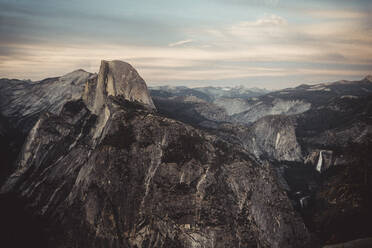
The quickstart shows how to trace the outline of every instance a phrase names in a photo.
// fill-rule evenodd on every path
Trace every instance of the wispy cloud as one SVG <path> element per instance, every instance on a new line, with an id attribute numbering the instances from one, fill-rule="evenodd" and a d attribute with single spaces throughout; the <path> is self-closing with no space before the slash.
<path id="1" fill-rule="evenodd" d="M 253 25 L 260 26 L 272 26 L 283 25 L 287 24 L 287 20 L 284 18 L 280 16 L 273 14 L 269 15 L 266 15 L 262 18 L 259 19 L 253 23 Z M 247 24 L 250 25 L 250 23 Z"/>
<path id="2" fill-rule="evenodd" d="M 187 44 L 191 43 L 194 41 L 191 39 L 186 39 L 188 40 L 183 40 L 176 42 L 168 44 L 169 47 L 181 46 Z"/>
<path id="3" fill-rule="evenodd" d="M 332 5 L 338 8 L 297 8 L 282 9 L 293 2 L 273 0 L 260 1 L 256 0 L 200 0 L 197 5 L 193 2 L 180 6 L 169 0 L 161 9 L 155 4 L 149 6 L 128 1 L 126 8 L 106 9 L 96 16 L 94 11 L 78 10 L 64 3 L 54 0 L 47 4 L 49 8 L 41 9 L 45 1 L 35 0 L 36 7 L 24 4 L 18 7 L 16 3 L 5 5 L 0 3 L 0 77 L 27 78 L 37 80 L 47 77 L 61 75 L 78 68 L 82 68 L 93 72 L 97 71 L 101 59 L 121 59 L 132 63 L 140 72 L 148 83 L 163 82 L 210 81 L 223 80 L 228 83 L 239 79 L 245 82 L 252 80 L 263 82 L 265 78 L 271 77 L 264 87 L 271 87 L 278 77 L 288 81 L 300 79 L 305 81 L 357 78 L 372 72 L 372 31 L 366 9 L 350 9 Z M 92 6 L 106 8 L 99 0 L 89 0 Z M 217 12 L 213 15 L 207 15 L 205 10 Z M 165 11 L 169 4 L 173 7 L 172 11 Z M 58 8 L 53 9 L 53 4 L 57 4 Z M 341 1 L 344 6 L 348 1 Z M 18 1 L 27 4 L 25 0 Z"/>

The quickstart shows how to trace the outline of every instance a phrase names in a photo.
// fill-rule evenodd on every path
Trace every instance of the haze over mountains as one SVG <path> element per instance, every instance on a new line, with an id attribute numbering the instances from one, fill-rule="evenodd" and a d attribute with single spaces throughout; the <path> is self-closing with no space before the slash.
<path id="1" fill-rule="evenodd" d="M 1 166 L 1 200 L 3 220 L 1 224 L 2 242 L 18 248 L 26 244 L 42 247 L 316 247 L 361 239 L 368 245 L 372 236 L 371 192 L 372 174 L 370 151 L 372 147 L 372 79 L 370 75 L 361 80 L 307 85 L 270 92 L 262 89 L 238 87 L 147 87 L 146 83 L 132 66 L 122 61 L 102 61 L 98 74 L 77 70 L 64 76 L 33 82 L 0 78 L 0 154 L 6 163 Z M 33 231 L 20 228 L 22 224 Z M 12 236 L 16 231 L 21 238 Z"/>

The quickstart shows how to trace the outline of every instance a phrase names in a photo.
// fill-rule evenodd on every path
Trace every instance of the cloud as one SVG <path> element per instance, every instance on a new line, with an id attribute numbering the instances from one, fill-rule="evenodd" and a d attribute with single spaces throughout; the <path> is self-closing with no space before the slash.
<path id="1" fill-rule="evenodd" d="M 272 15 L 267 15 L 263 18 L 258 19 L 255 23 L 254 21 L 254 25 L 261 26 L 272 26 L 283 25 L 287 24 L 287 23 L 286 19 L 282 17 L 277 15 L 271 14 Z"/>
<path id="2" fill-rule="evenodd" d="M 305 79 L 338 77 L 337 79 L 363 76 L 372 72 L 372 30 L 366 21 L 369 17 L 362 11 L 337 9 L 299 12 L 286 15 L 286 12 L 272 11 L 276 14 L 248 14 L 242 18 L 230 19 L 212 23 L 208 22 L 179 26 L 169 22 L 151 17 L 142 19 L 136 15 L 96 15 L 89 11 L 80 17 L 78 12 L 70 11 L 67 15 L 69 20 L 64 19 L 64 12 L 52 11 L 50 15 L 45 9 L 39 13 L 37 8 L 31 9 L 24 8 L 18 9 L 8 7 L 7 11 L 0 11 L 0 77 L 29 78 L 37 80 L 47 77 L 57 76 L 79 68 L 94 72 L 98 70 L 100 59 L 120 59 L 130 62 L 136 67 L 147 82 L 162 82 L 209 81 L 223 80 L 230 82 L 237 80 L 259 80 L 264 77 L 295 79 Z M 266 1 L 264 5 L 280 5 L 279 1 Z"/>
<path id="3" fill-rule="evenodd" d="M 206 50 L 195 48 L 175 47 L 171 48 L 163 47 L 136 46 L 126 45 L 96 46 L 89 45 L 73 47 L 59 46 L 32 45 L 20 48 L 28 51 L 28 55 L 24 57 L 18 55 L 14 57 L 8 55 L 0 56 L 1 63 L 0 76 L 40 79 L 64 74 L 78 68 L 82 68 L 94 72 L 98 70 L 100 59 L 122 59 L 133 64 L 148 82 L 165 82 L 181 80 L 233 80 L 237 78 L 267 76 L 273 77 L 297 75 L 340 75 L 360 75 L 369 74 L 368 65 L 360 67 L 353 67 L 345 66 L 341 68 L 324 64 L 316 67 L 309 65 L 305 66 L 300 64 L 309 61 L 325 61 L 323 57 L 316 58 L 325 54 L 314 50 L 304 50 L 300 47 L 296 48 L 291 46 L 273 46 L 269 47 L 256 45 L 252 50 L 244 50 L 238 49 L 221 51 L 217 50 Z M 340 55 L 330 54 L 328 60 L 340 59 Z M 292 61 L 293 65 L 283 65 L 283 61 Z"/>
<path id="4" fill-rule="evenodd" d="M 120 7 L 114 10 L 109 10 L 103 6 L 97 11 L 92 11 L 89 7 L 95 6 L 97 1 L 93 0 L 87 5 L 81 4 L 80 8 L 68 1 L 63 2 L 56 0 L 45 1 L 41 0 L 25 1 L 18 1 L 3 3 L 0 1 L 0 43 L 6 42 L 19 44 L 58 43 L 74 44 L 86 42 L 93 43 L 104 43 L 108 44 L 125 42 L 125 43 L 153 45 L 166 44 L 170 40 L 175 40 L 182 39 L 184 35 L 180 35 L 180 24 L 176 21 L 172 22 L 152 16 L 145 16 L 135 13 L 134 15 L 130 10 L 124 11 L 120 11 Z M 120 4 L 125 4 L 119 0 Z M 132 5 L 128 3 L 128 8 Z M 147 38 L 151 35 L 151 39 Z"/>
<path id="5" fill-rule="evenodd" d="M 193 40 L 191 39 L 186 39 L 188 40 L 183 40 L 176 42 L 168 44 L 169 47 L 181 46 L 182 45 L 188 44 L 193 42 Z"/>
<path id="6" fill-rule="evenodd" d="M 262 18 L 259 18 L 255 21 L 244 21 L 229 26 L 205 30 L 204 32 L 210 36 L 214 36 L 214 43 L 216 48 L 231 52 L 232 47 L 239 50 L 242 58 L 250 59 L 267 60 L 276 61 L 280 60 L 304 62 L 309 61 L 322 63 L 326 62 L 355 64 L 356 63 L 367 63 L 371 61 L 370 56 L 372 56 L 372 29 L 363 25 L 364 20 L 333 20 L 318 22 L 303 23 L 301 24 L 291 22 L 277 15 L 266 15 Z"/>

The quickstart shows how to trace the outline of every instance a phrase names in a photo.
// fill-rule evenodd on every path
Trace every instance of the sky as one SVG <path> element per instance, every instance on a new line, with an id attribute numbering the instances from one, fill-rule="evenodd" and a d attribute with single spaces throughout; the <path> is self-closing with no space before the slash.
<path id="1" fill-rule="evenodd" d="M 372 72 L 372 0 L 366 0 L 305 0 L 190 0 L 186 1 L 170 0 L 20 0 L 0 0 L 0 77 L 37 80 L 49 77 L 59 76 L 80 68 L 92 72 L 98 72 L 101 60 L 123 60 L 132 64 L 149 85 L 183 85 L 191 87 L 213 85 L 218 86 L 239 85 L 272 89 L 291 87 L 305 83 L 311 84 L 345 79 L 350 80 L 359 80 Z"/>

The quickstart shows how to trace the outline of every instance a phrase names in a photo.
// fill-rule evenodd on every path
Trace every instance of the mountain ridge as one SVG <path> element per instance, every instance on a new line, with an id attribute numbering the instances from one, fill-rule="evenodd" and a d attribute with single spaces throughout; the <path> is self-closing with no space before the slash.
<path id="1" fill-rule="evenodd" d="M 243 246 L 280 247 L 307 247 L 310 243 L 310 236 L 300 217 L 295 212 L 273 169 L 267 164 L 260 164 L 241 146 L 228 143 L 215 136 L 176 120 L 159 115 L 144 102 L 137 101 L 125 94 L 112 94 L 106 75 L 111 73 L 107 71 L 87 80 L 85 86 L 90 90 L 95 88 L 104 97 L 90 97 L 94 102 L 79 99 L 66 102 L 59 114 L 44 112 L 28 135 L 16 164 L 16 169 L 1 188 L 1 193 L 13 194 L 26 200 L 28 208 L 49 222 L 49 226 L 44 228 L 48 242 L 55 247 L 178 247 L 231 247 Z M 140 84 L 135 77 L 130 77 L 130 83 Z M 116 74 L 121 78 L 128 76 Z M 116 82 L 126 84 L 125 80 Z"/>
<path id="2" fill-rule="evenodd" d="M 313 241 L 311 235 L 318 234 L 319 243 L 342 242 L 370 234 L 368 220 L 372 218 L 365 210 L 371 206 L 367 196 L 370 172 L 368 151 L 372 135 L 370 83 L 365 80 L 335 84 L 300 86 L 255 96 L 237 92 L 233 97 L 218 94 L 224 91 L 203 92 L 183 87 L 150 89 L 151 96 L 145 82 L 130 64 L 117 61 L 102 61 L 98 75 L 77 70 L 60 77 L 46 79 L 34 84 L 22 81 L 2 80 L 0 98 L 0 138 L 2 157 L 21 150 L 1 191 L 21 199 L 34 215 L 42 217 L 50 225 L 41 227 L 50 243 L 58 247 L 193 247 L 250 247 L 318 247 L 317 237 Z M 348 188 L 346 194 L 338 194 L 336 189 Z M 55 91 L 63 87 L 57 96 L 44 94 Z M 10 128 L 9 119 L 20 124 Z M 20 134 L 26 142 L 16 140 L 16 134 Z M 37 97 L 23 99 L 28 93 Z M 361 220 L 359 227 L 353 220 Z M 350 226 L 354 231 L 347 234 Z M 350 188 L 349 181 L 356 187 Z"/>

